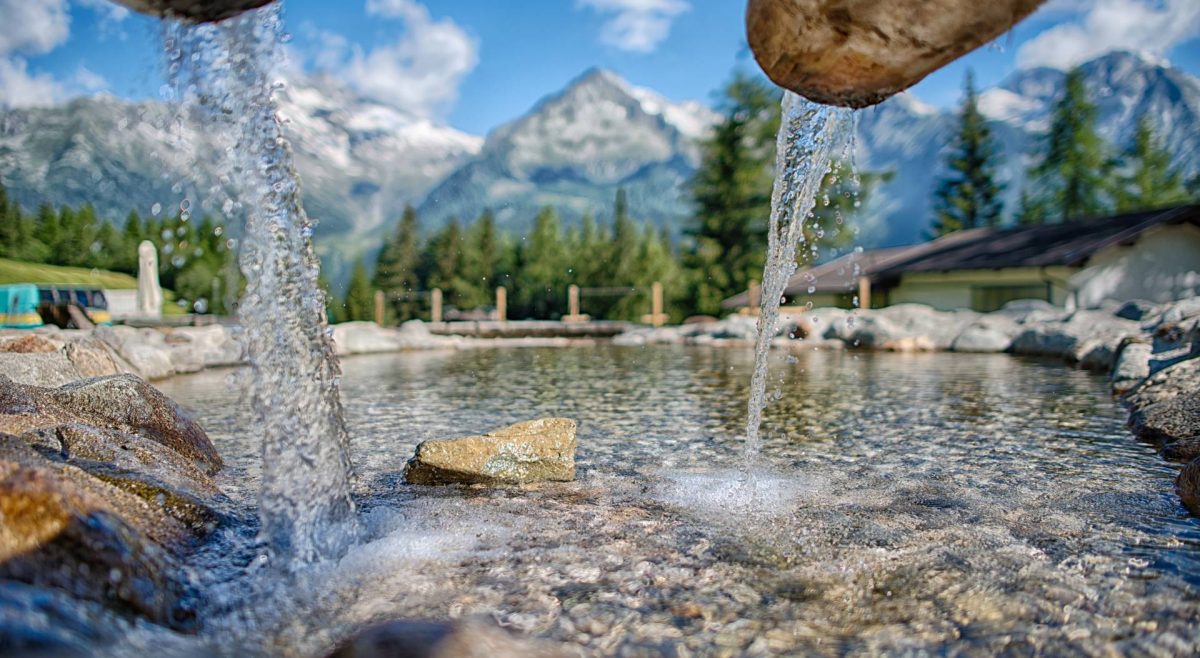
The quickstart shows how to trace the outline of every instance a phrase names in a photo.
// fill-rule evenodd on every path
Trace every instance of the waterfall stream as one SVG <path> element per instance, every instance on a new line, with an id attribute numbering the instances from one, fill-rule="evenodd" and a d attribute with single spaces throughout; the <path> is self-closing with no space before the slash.
<path id="1" fill-rule="evenodd" d="M 755 350 L 755 362 L 750 391 L 744 455 L 746 473 L 754 465 L 761 450 L 760 428 L 767 397 L 768 359 L 772 341 L 779 326 L 779 312 L 786 286 L 796 269 L 797 246 L 804 240 L 804 223 L 811 216 L 822 181 L 833 165 L 835 157 L 849 146 L 852 133 L 852 112 L 844 108 L 819 105 L 791 92 L 785 92 L 782 103 L 782 116 L 777 141 L 776 172 L 768 231 L 768 254 L 764 269 Z"/>
<path id="2" fill-rule="evenodd" d="M 350 495 L 351 473 L 348 436 L 339 394 L 340 370 L 328 333 L 323 295 L 318 286 L 318 263 L 311 244 L 312 223 L 303 210 L 292 154 L 276 111 L 274 74 L 284 33 L 278 3 L 214 25 L 169 24 L 164 40 L 176 97 L 204 130 L 221 131 L 226 146 L 216 157 L 225 173 L 223 189 L 211 190 L 227 196 L 223 207 L 228 220 L 244 217 L 238 261 L 246 283 L 238 311 L 251 370 L 243 398 L 251 404 L 253 428 L 261 434 L 263 473 L 260 500 L 261 538 L 278 566 L 296 565 L 339 556 L 350 544 L 354 535 L 354 506 Z"/>

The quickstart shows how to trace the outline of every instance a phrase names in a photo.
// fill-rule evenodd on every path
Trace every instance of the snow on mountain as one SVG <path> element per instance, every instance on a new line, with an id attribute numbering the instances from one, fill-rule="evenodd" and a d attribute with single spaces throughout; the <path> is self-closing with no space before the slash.
<path id="1" fill-rule="evenodd" d="M 375 249 L 406 203 L 420 203 L 421 220 L 432 228 L 453 217 L 468 221 L 490 206 L 504 229 L 522 231 L 544 204 L 556 207 L 568 223 L 586 214 L 608 216 L 617 188 L 626 188 L 632 215 L 678 231 L 691 211 L 685 185 L 699 162 L 699 141 L 720 117 L 701 103 L 676 103 L 628 83 L 612 72 L 592 69 L 535 105 L 528 113 L 492 131 L 484 140 L 360 97 L 331 78 L 308 78 L 282 91 L 279 100 L 302 180 L 306 209 L 318 221 L 318 245 L 332 270 L 344 270 L 350 258 Z M 195 189 L 172 190 L 176 183 L 197 178 L 188 167 L 213 147 L 201 130 L 173 127 L 171 112 L 161 104 L 95 96 L 53 108 L 0 111 L 0 178 L 14 197 L 30 209 L 43 201 L 76 205 L 91 201 L 104 215 L 118 219 L 131 209 L 146 213 L 157 202 L 170 209 Z M 893 177 L 872 195 L 859 238 L 867 246 L 909 243 L 923 238 L 930 222 L 931 195 L 944 166 L 944 150 L 955 125 L 955 112 L 932 107 L 908 92 L 858 114 L 857 166 L 860 171 L 893 171 Z M 1114 52 L 1083 65 L 1088 91 L 1098 107 L 1100 133 L 1118 148 L 1127 145 L 1139 117 L 1146 115 L 1185 171 L 1194 175 L 1200 167 L 1200 80 L 1177 69 L 1130 53 Z M 980 108 L 990 119 L 1005 156 L 1001 171 L 1009 213 L 1014 209 L 1026 172 L 1062 87 L 1064 73 L 1049 68 L 1020 71 L 995 88 L 980 91 Z M 214 171 L 199 177 L 216 180 Z"/>
<path id="2" fill-rule="evenodd" d="M 450 217 L 473 219 L 485 208 L 493 208 L 501 226 L 520 230 L 530 223 L 541 206 L 554 205 L 568 222 L 588 213 L 599 216 L 609 213 L 617 188 L 624 188 L 637 217 L 676 228 L 689 211 L 683 185 L 698 164 L 700 139 L 719 118 L 712 110 L 698 103 L 673 103 L 650 90 L 634 87 L 610 71 L 590 70 L 570 83 L 564 90 L 539 102 L 529 113 L 491 132 L 478 156 L 462 166 L 430 193 L 420 210 L 424 220 L 436 224 Z"/>
<path id="3" fill-rule="evenodd" d="M 217 161 L 205 155 L 216 145 L 204 129 L 186 123 L 179 127 L 168 107 L 154 102 L 131 102 L 99 96 L 78 99 L 59 107 L 0 111 L 0 179 L 18 201 L 31 208 L 46 200 L 56 204 L 92 202 L 103 216 L 121 220 L 131 209 L 147 215 L 156 204 L 173 209 L 184 196 L 205 200 L 204 191 L 221 176 L 217 171 L 192 171 L 195 163 Z M 331 78 L 309 78 L 287 87 L 278 97 L 280 112 L 292 144 L 307 211 L 317 222 L 318 246 L 336 261 L 344 261 L 371 241 L 388 220 L 398 217 L 405 203 L 418 203 L 428 190 L 483 146 L 481 138 L 408 115 L 392 107 L 359 97 Z M 207 211 L 218 209 L 208 200 Z"/>
<path id="4" fill-rule="evenodd" d="M 882 185 L 873 200 L 860 239 L 869 246 L 911 243 L 923 238 L 931 222 L 931 198 L 938 179 L 944 172 L 945 147 L 955 127 L 954 110 L 928 112 L 928 106 L 916 105 L 903 94 L 859 113 L 857 163 L 861 171 L 893 171 L 894 179 Z M 1200 172 L 1200 79 L 1158 61 L 1128 52 L 1111 52 L 1081 66 L 1089 96 L 1098 109 L 1098 132 L 1118 151 L 1128 146 L 1139 118 L 1146 115 L 1161 141 L 1171 150 L 1177 165 L 1190 175 Z M 1050 121 L 1054 105 L 1062 90 L 1065 73 L 1050 69 L 1033 69 L 1018 72 L 997 87 L 980 92 L 980 109 L 989 119 L 1005 160 L 998 175 L 1005 184 L 1006 213 L 1014 212 L 1028 166 Z"/>

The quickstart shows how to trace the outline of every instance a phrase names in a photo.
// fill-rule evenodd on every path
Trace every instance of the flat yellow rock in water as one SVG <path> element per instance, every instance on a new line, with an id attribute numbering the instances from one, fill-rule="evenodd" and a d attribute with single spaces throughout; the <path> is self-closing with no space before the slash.
<path id="1" fill-rule="evenodd" d="M 543 481 L 572 481 L 575 475 L 576 425 L 574 420 L 562 418 L 546 418 L 518 423 L 483 435 L 425 441 L 417 446 L 416 453 L 405 467 L 405 480 L 411 484 L 433 485 L 446 484 L 519 484 Z"/>

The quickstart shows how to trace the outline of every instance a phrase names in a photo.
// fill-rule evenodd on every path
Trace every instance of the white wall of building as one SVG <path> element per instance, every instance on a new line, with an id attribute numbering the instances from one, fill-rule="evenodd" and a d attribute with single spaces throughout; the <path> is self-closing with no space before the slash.
<path id="1" fill-rule="evenodd" d="M 1134 245 L 1110 247 L 1094 254 L 1084 269 L 1070 278 L 1070 287 L 1074 290 L 1073 301 L 1077 308 L 1093 308 L 1108 300 L 1121 302 L 1137 299 L 1164 302 L 1200 295 L 1200 228 L 1186 224 L 1178 226 L 1164 226 L 1145 232 Z"/>

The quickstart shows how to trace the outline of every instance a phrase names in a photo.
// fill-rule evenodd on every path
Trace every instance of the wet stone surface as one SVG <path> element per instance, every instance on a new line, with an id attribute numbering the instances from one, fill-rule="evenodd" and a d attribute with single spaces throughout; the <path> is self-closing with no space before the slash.
<path id="1" fill-rule="evenodd" d="M 109 655 L 320 655 L 374 624 L 399 619 L 438 621 L 486 616 L 505 628 L 582 655 L 693 656 L 896 654 L 1193 655 L 1200 647 L 1200 525 L 1180 504 L 1172 483 L 1179 469 L 1129 435 L 1104 378 L 1046 363 L 995 355 L 809 353 L 772 357 L 769 389 L 782 394 L 765 412 L 763 458 L 749 480 L 738 471 L 751 359 L 745 351 L 655 347 L 429 353 L 347 359 L 344 393 L 355 451 L 363 540 L 341 560 L 286 579 L 257 563 L 253 527 L 227 528 L 194 563 L 203 581 L 205 630 L 197 637 L 143 629 L 124 634 Z M 404 486 L 398 463 L 423 440 L 485 431 L 525 418 L 568 417 L 579 421 L 576 481 L 497 488 L 474 486 L 431 488 Z M 237 414 L 225 373 L 209 373 L 165 383 L 166 393 L 198 412 L 228 464 L 217 484 L 248 510 L 255 501 L 258 447 Z"/>

